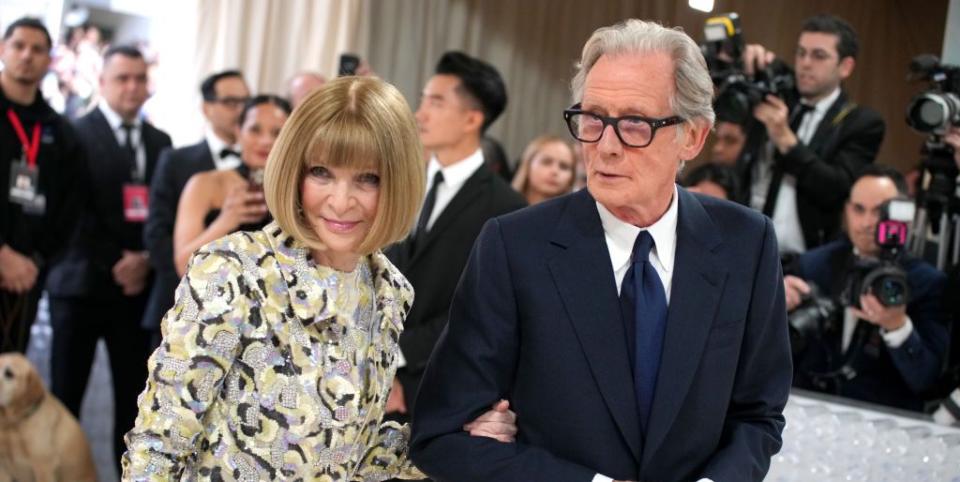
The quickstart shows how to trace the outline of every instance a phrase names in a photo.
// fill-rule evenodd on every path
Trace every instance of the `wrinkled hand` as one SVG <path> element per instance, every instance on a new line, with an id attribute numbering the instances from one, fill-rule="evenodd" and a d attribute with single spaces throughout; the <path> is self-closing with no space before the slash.
<path id="1" fill-rule="evenodd" d="M 788 312 L 793 310 L 802 303 L 804 296 L 810 293 L 810 286 L 801 278 L 791 275 L 786 275 L 784 278 L 784 285 L 786 297 L 786 307 Z"/>
<path id="2" fill-rule="evenodd" d="M 7 244 L 0 247 L 0 288 L 15 293 L 24 293 L 32 289 L 37 280 L 38 272 L 38 268 L 32 259 L 27 257 L 11 248 Z"/>
<path id="3" fill-rule="evenodd" d="M 755 118 L 764 125 L 771 140 L 780 152 L 784 153 L 790 150 L 798 142 L 795 134 L 791 129 L 789 125 L 789 109 L 782 99 L 769 93 L 765 98 L 763 102 L 758 103 L 753 112 Z"/>
<path id="4" fill-rule="evenodd" d="M 767 50 L 764 46 L 757 44 L 748 44 L 745 48 L 742 57 L 744 72 L 748 75 L 754 75 L 757 71 L 765 69 L 776 57 L 772 51 Z"/>
<path id="5" fill-rule="evenodd" d="M 960 167 L 960 127 L 955 126 L 951 126 L 944 137 L 944 142 L 954 148 L 954 159 L 959 169 Z"/>
<path id="6" fill-rule="evenodd" d="M 860 300 L 860 304 L 862 309 L 850 308 L 853 314 L 858 318 L 862 319 L 880 327 L 888 331 L 892 331 L 901 328 L 906 322 L 906 305 L 890 306 L 885 306 L 872 294 L 861 295 Z"/>
<path id="7" fill-rule="evenodd" d="M 517 432 L 516 421 L 516 414 L 509 410 L 509 402 L 505 400 L 500 400 L 491 407 L 491 410 L 486 412 L 471 422 L 464 425 L 463 429 L 469 432 L 471 436 L 483 436 L 495 439 L 501 442 L 508 443 L 512 443 Z"/>
<path id="8" fill-rule="evenodd" d="M 143 252 L 128 251 L 124 250 L 121 259 L 116 262 L 112 268 L 112 272 L 115 282 L 120 285 L 125 296 L 134 296 L 144 291 L 147 275 L 150 269 L 149 261 Z"/>
<path id="9" fill-rule="evenodd" d="M 385 413 L 394 413 L 407 414 L 407 409 L 403 389 L 398 379 L 395 376 L 386 404 Z"/>
<path id="10" fill-rule="evenodd" d="M 251 224 L 261 221 L 267 213 L 267 208 L 262 191 L 250 191 L 246 185 L 239 185 L 228 192 L 220 213 L 215 222 L 221 224 L 226 231 L 232 232 L 244 224 Z"/>

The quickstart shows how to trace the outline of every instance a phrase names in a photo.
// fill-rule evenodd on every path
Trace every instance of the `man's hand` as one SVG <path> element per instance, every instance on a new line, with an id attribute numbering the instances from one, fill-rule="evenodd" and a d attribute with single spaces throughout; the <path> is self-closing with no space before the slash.
<path id="1" fill-rule="evenodd" d="M 860 296 L 860 304 L 862 309 L 850 308 L 852 312 L 857 318 L 862 319 L 880 327 L 888 331 L 893 331 L 902 327 L 906 322 L 906 305 L 890 306 L 885 306 L 872 294 L 868 294 Z"/>
<path id="2" fill-rule="evenodd" d="M 944 137 L 944 142 L 949 145 L 954 149 L 954 159 L 959 169 L 960 167 L 960 127 L 955 126 L 951 126 Z"/>
<path id="3" fill-rule="evenodd" d="M 395 376 L 386 404 L 385 413 L 394 413 L 407 414 L 407 409 L 403 389 L 398 379 Z"/>
<path id="4" fill-rule="evenodd" d="M 143 252 L 128 251 L 124 250 L 121 259 L 116 262 L 112 268 L 112 272 L 115 282 L 120 285 L 125 296 L 134 296 L 142 292 L 145 287 L 146 279 L 150 269 L 148 259 Z"/>
<path id="5" fill-rule="evenodd" d="M 748 75 L 754 75 L 757 71 L 765 69 L 776 57 L 773 52 L 758 44 L 748 44 L 745 48 L 742 57 L 744 72 Z"/>
<path id="6" fill-rule="evenodd" d="M 39 270 L 31 258 L 25 256 L 9 247 L 7 244 L 0 247 L 0 288 L 17 294 L 24 293 L 32 289 L 37 280 Z"/>
<path id="7" fill-rule="evenodd" d="M 769 137 L 781 154 L 785 153 L 794 147 L 798 141 L 796 134 L 791 129 L 789 123 L 789 109 L 785 103 L 778 97 L 774 95 L 767 95 L 764 101 L 759 103 L 754 109 L 753 113 L 755 118 L 759 121 L 764 124 Z"/>
<path id="8" fill-rule="evenodd" d="M 786 297 L 786 307 L 788 312 L 793 310 L 802 303 L 804 296 L 810 293 L 810 286 L 801 278 L 791 275 L 786 275 L 784 278 L 784 285 Z"/>
<path id="9" fill-rule="evenodd" d="M 505 400 L 500 400 L 493 405 L 491 409 L 474 420 L 468 423 L 463 426 L 464 431 L 468 431 L 473 436 L 483 436 L 496 439 L 501 442 L 508 443 L 512 443 L 517 432 L 516 421 L 516 414 L 509 410 L 509 402 Z"/>

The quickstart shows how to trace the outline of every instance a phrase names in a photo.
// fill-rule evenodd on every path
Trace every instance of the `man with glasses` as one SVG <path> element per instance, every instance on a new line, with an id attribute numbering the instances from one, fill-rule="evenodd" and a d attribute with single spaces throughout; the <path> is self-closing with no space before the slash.
<path id="1" fill-rule="evenodd" d="M 697 44 L 683 32 L 650 22 L 632 20 L 596 31 L 586 44 L 572 90 L 577 104 L 564 112 L 571 134 L 583 144 L 588 188 L 490 221 L 481 232 L 453 299 L 448 324 L 425 371 L 415 410 L 410 454 L 415 463 L 434 479 L 463 481 L 762 480 L 781 443 L 782 413 L 791 383 L 791 362 L 777 244 L 770 220 L 742 206 L 685 191 L 673 182 L 683 163 L 699 154 L 713 122 L 711 79 Z M 459 434 L 476 413 L 500 398 L 507 398 L 517 416 L 517 444 L 491 444 Z"/>
<path id="2" fill-rule="evenodd" d="M 885 128 L 883 119 L 875 112 L 853 102 L 840 86 L 854 71 L 858 49 L 857 35 L 848 23 L 835 16 L 819 15 L 804 21 L 798 41 L 795 57 L 796 88 L 801 100 L 790 107 L 778 96 L 770 95 L 754 109 L 753 116 L 764 125 L 768 139 L 750 167 L 745 185 L 749 190 L 748 204 L 772 218 L 782 252 L 801 253 L 835 239 L 840 235 L 842 211 L 857 172 L 874 161 L 883 139 Z M 744 61 L 746 71 L 766 68 L 775 58 L 760 45 L 749 45 L 745 52 Z"/>
<path id="3" fill-rule="evenodd" d="M 240 163 L 239 148 L 236 144 L 237 140 L 239 116 L 250 95 L 247 85 L 241 73 L 235 70 L 228 70 L 210 75 L 202 83 L 200 89 L 203 100 L 202 109 L 208 123 L 205 139 L 196 144 L 162 152 L 150 188 L 149 196 L 151 204 L 144 230 L 144 239 L 156 276 L 143 318 L 143 327 L 152 332 L 151 346 L 155 347 L 160 341 L 160 321 L 168 309 L 173 306 L 175 290 L 179 280 L 174 267 L 172 239 L 177 207 L 181 192 L 191 176 L 199 172 L 215 169 L 223 170 L 236 168 Z"/>

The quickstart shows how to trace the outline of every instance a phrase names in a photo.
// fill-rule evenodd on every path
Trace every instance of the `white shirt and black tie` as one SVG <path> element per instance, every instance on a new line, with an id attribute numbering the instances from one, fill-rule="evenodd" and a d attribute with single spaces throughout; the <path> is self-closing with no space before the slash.
<path id="1" fill-rule="evenodd" d="M 241 163 L 240 152 L 240 148 L 238 144 L 229 145 L 223 140 L 209 127 L 207 127 L 205 137 L 208 146 L 216 169 L 219 170 L 229 170 L 239 167 Z"/>
<path id="2" fill-rule="evenodd" d="M 102 101 L 98 106 L 115 136 L 117 143 L 125 153 L 129 154 L 132 162 L 131 169 L 131 181 L 138 183 L 144 183 L 146 174 L 146 154 L 142 139 L 142 120 L 139 115 L 131 122 L 124 121 L 120 115 L 111 109 L 107 103 Z"/>

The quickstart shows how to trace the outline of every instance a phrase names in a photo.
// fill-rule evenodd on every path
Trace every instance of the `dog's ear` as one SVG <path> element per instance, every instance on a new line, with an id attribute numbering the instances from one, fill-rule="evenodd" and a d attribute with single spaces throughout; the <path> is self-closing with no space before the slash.
<path id="1" fill-rule="evenodd" d="M 14 370 L 20 386 L 10 404 L 9 409 L 9 415 L 16 417 L 24 416 L 28 412 L 38 403 L 42 400 L 45 392 L 42 382 L 38 373 L 31 362 L 25 357 L 20 356 L 9 364 L 10 369 Z"/>

